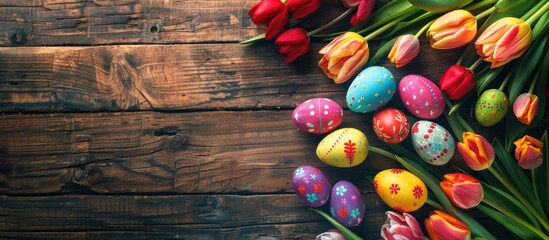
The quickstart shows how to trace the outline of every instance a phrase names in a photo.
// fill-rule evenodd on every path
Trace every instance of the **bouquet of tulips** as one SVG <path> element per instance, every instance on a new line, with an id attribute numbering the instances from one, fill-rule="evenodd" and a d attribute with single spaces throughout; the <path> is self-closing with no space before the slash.
<path id="1" fill-rule="evenodd" d="M 424 222 L 424 228 L 431 239 L 469 239 L 473 236 L 488 239 L 496 239 L 492 234 L 468 214 L 469 209 L 476 209 L 505 227 L 514 237 L 521 239 L 549 239 L 549 176 L 547 122 L 543 123 L 548 92 L 549 64 L 548 44 L 549 38 L 549 0 L 395 0 L 379 6 L 372 0 L 340 0 L 348 10 L 321 28 L 308 31 L 298 26 L 299 22 L 317 10 L 324 3 L 319 0 L 262 0 L 252 7 L 248 13 L 254 23 L 267 25 L 266 33 L 242 42 L 248 44 L 263 40 L 273 40 L 289 64 L 309 51 L 311 39 L 330 42 L 319 51 L 321 58 L 318 64 L 327 77 L 340 84 L 354 78 L 347 93 L 347 105 L 353 112 L 362 113 L 374 112 L 373 127 L 378 137 L 387 143 L 394 153 L 369 145 L 365 136 L 355 143 L 341 134 L 338 139 L 345 139 L 345 146 L 341 148 L 341 163 L 331 152 L 339 150 L 335 144 L 324 153 L 322 147 L 329 135 L 319 145 L 316 152 L 320 160 L 337 167 L 352 167 L 364 160 L 369 150 L 397 161 L 420 182 L 413 185 L 413 207 L 384 197 L 404 190 L 402 185 L 392 184 L 383 191 L 382 179 L 406 171 L 396 169 L 365 175 L 373 184 L 380 197 L 396 211 L 387 211 L 387 222 L 379 228 L 383 239 L 425 239 L 425 234 L 412 213 L 425 202 L 436 208 Z M 463 53 L 455 65 L 449 66 L 436 85 L 418 75 L 403 78 L 399 83 L 399 92 L 404 105 L 414 120 L 412 137 L 415 153 L 398 144 L 408 135 L 408 123 L 404 113 L 396 109 L 387 113 L 385 105 L 395 91 L 394 86 L 386 85 L 388 99 L 372 103 L 366 96 L 354 95 L 355 88 L 376 82 L 384 84 L 393 78 L 389 71 L 377 68 L 375 64 L 385 57 L 398 68 L 412 62 L 420 52 L 420 37 L 427 37 L 432 48 L 441 49 L 464 48 Z M 338 229 L 321 234 L 316 239 L 361 239 L 349 228 L 358 225 L 354 219 L 362 215 L 358 207 L 352 211 L 353 219 L 343 222 L 338 214 L 344 215 L 330 207 L 331 215 L 314 208 Z M 437 91 L 441 92 L 441 100 L 425 101 L 425 105 L 436 104 L 437 108 L 429 107 L 430 115 L 422 113 L 424 106 L 414 106 L 404 99 L 408 82 L 411 87 L 420 83 L 435 96 Z M 426 140 L 433 137 L 432 132 L 441 131 L 445 148 L 432 156 L 424 150 L 440 143 Z M 463 161 L 467 168 L 453 166 L 454 172 L 440 175 L 441 168 L 452 156 L 456 148 L 455 158 Z M 398 120 L 400 130 L 388 135 L 381 126 L 386 115 Z M 436 124 L 425 120 L 432 120 L 443 115 L 457 140 L 455 144 L 450 134 Z M 297 183 L 306 171 L 299 167 L 294 174 L 294 186 L 298 195 L 308 190 Z M 306 205 L 317 208 L 328 200 L 326 196 L 317 204 L 319 194 L 307 194 Z M 350 29 L 326 33 L 338 21 L 350 18 Z M 485 135 L 494 124 L 506 131 L 488 139 Z M 335 195 L 347 204 L 343 189 L 350 189 L 339 184 Z M 381 44 L 371 58 L 368 41 L 377 41 Z M 461 106 L 471 103 L 471 112 L 464 116 Z M 423 131 L 425 140 L 413 139 L 417 134 Z M 294 121 L 299 128 L 301 123 L 296 113 Z M 355 161 L 360 152 L 364 152 L 362 160 Z M 429 189 L 429 194 L 423 195 L 423 186 Z M 314 176 L 322 176 L 318 170 L 313 169 Z M 477 124 L 471 124 L 468 119 L 476 119 Z M 376 101 L 383 97 L 375 92 Z M 338 127 L 332 124 L 329 131 Z M 513 111 L 507 111 L 511 103 Z M 354 132 L 346 128 L 344 132 Z"/>

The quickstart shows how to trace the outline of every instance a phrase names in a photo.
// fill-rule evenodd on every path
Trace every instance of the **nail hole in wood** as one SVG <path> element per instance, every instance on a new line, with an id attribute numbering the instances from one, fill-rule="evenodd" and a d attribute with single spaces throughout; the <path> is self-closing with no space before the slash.
<path id="1" fill-rule="evenodd" d="M 153 33 L 157 33 L 159 30 L 158 26 L 153 26 L 150 28 L 150 32 Z"/>
<path id="2" fill-rule="evenodd" d="M 21 29 L 20 29 L 15 30 L 11 35 L 10 40 L 12 44 L 17 45 L 23 45 L 27 43 L 27 34 L 23 31 Z"/>

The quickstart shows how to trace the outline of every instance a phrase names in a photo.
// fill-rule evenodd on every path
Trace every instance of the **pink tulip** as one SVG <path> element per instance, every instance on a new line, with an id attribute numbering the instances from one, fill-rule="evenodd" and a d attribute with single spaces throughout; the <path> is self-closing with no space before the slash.
<path id="1" fill-rule="evenodd" d="M 463 132 L 463 142 L 459 142 L 457 145 L 457 148 L 466 164 L 472 169 L 476 171 L 483 170 L 490 167 L 495 157 L 495 152 L 493 148 L 489 142 L 485 138 L 480 135 L 469 132 Z"/>
<path id="2" fill-rule="evenodd" d="M 319 66 L 328 77 L 333 79 L 336 84 L 338 84 L 346 81 L 356 74 L 367 63 L 369 56 L 369 49 L 368 44 L 361 35 L 353 32 L 346 32 L 333 40 L 318 52 L 324 54 L 318 64 Z"/>
<path id="3" fill-rule="evenodd" d="M 469 240 L 471 237 L 471 233 L 467 226 L 462 222 L 448 214 L 444 212 L 438 210 L 434 210 L 430 215 L 424 222 L 427 232 L 431 240 Z"/>
<path id="4" fill-rule="evenodd" d="M 419 53 L 420 49 L 420 45 L 419 41 L 416 36 L 410 34 L 406 34 L 398 37 L 395 42 L 388 56 L 391 62 L 391 63 L 395 64 L 397 68 L 401 67 L 407 64 L 415 58 Z"/>
<path id="5" fill-rule="evenodd" d="M 317 236 L 316 236 L 315 240 L 346 240 L 346 238 L 339 230 L 335 229 L 331 229 L 326 232 L 322 233 Z"/>
<path id="6" fill-rule="evenodd" d="M 521 167 L 525 169 L 532 169 L 540 166 L 543 162 L 543 153 L 542 155 L 543 144 L 542 142 L 526 134 L 524 137 L 515 141 L 514 143 L 516 147 L 515 152 L 515 157 Z"/>
<path id="7" fill-rule="evenodd" d="M 383 239 L 388 240 L 406 239 L 411 240 L 423 240 L 424 236 L 419 224 L 413 216 L 407 213 L 403 213 L 402 215 L 392 211 L 386 211 L 387 218 L 386 222 L 382 225 L 381 230 L 381 235 Z"/>
<path id="8" fill-rule="evenodd" d="M 452 173 L 443 175 L 443 180 L 440 184 L 441 188 L 446 195 L 454 205 L 462 209 L 468 209 L 477 206 L 482 200 L 484 196 L 483 188 L 479 181 L 472 177 L 468 175 L 459 173 Z"/>
<path id="9" fill-rule="evenodd" d="M 516 99 L 513 104 L 513 111 L 518 120 L 522 123 L 529 125 L 534 119 L 536 115 L 539 105 L 538 96 L 528 93 L 524 93 L 519 95 Z"/>

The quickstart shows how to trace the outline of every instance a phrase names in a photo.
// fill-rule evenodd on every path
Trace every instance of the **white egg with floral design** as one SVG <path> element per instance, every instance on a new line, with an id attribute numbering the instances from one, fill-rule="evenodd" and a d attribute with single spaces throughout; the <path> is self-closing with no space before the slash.
<path id="1" fill-rule="evenodd" d="M 443 127 L 431 121 L 419 121 L 413 124 L 411 136 L 413 146 L 418 155 L 425 161 L 433 165 L 443 165 L 450 161 L 455 151 L 455 143 L 450 133 Z"/>

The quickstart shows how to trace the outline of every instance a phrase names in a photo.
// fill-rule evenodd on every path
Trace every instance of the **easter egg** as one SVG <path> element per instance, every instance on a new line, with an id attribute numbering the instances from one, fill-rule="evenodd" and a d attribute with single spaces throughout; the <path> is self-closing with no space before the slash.
<path id="1" fill-rule="evenodd" d="M 411 138 L 413 146 L 418 155 L 425 161 L 433 165 L 442 165 L 447 163 L 452 157 L 455 151 L 455 143 L 450 133 L 443 127 L 431 121 L 417 121 L 412 128 Z"/>
<path id="2" fill-rule="evenodd" d="M 384 142 L 394 144 L 402 142 L 407 136 L 409 132 L 410 127 L 407 119 L 405 115 L 402 111 L 394 108 L 383 108 L 375 112 L 372 121 L 373 129 L 377 136 Z"/>
<path id="3" fill-rule="evenodd" d="M 386 204 L 397 211 L 406 212 L 411 212 L 420 208 L 426 201 L 428 193 L 427 189 L 423 181 L 413 174 L 403 169 L 388 169 L 380 172 L 374 177 L 374 187 L 377 193 Z"/>
<path id="4" fill-rule="evenodd" d="M 370 112 L 382 107 L 391 99 L 394 94 L 396 87 L 396 82 L 391 72 L 383 67 L 377 66 L 373 66 L 365 69 L 358 74 L 349 87 L 346 97 L 347 105 L 351 111 L 363 113 Z"/>
<path id="5" fill-rule="evenodd" d="M 313 98 L 300 103 L 294 110 L 292 114 L 292 119 L 295 125 L 302 131 L 317 134 L 321 134 L 329 132 L 337 128 L 341 123 L 343 119 L 343 111 L 340 105 L 328 98 Z"/>
<path id="6" fill-rule="evenodd" d="M 364 217 L 365 208 L 365 204 L 361 195 L 359 189 L 350 182 L 342 180 L 336 183 L 332 189 L 330 197 L 330 213 L 333 218 L 337 221 L 343 225 L 347 227 L 352 227 L 357 226 L 361 222 Z"/>
<path id="7" fill-rule="evenodd" d="M 440 116 L 443 112 L 445 105 L 441 90 L 430 80 L 422 76 L 414 74 L 410 74 L 401 79 L 398 86 L 399 95 L 406 109 L 415 116 L 422 119 L 434 119 Z"/>
<path id="8" fill-rule="evenodd" d="M 316 151 L 317 157 L 326 164 L 336 167 L 353 167 L 363 162 L 367 155 L 369 148 L 368 141 L 364 133 L 359 130 L 352 128 L 341 128 L 327 135 L 318 145 Z"/>
<path id="9" fill-rule="evenodd" d="M 324 205 L 328 200 L 330 196 L 331 185 L 328 179 L 323 172 L 318 169 L 314 167 L 308 166 L 301 166 L 294 170 L 293 175 L 293 186 L 297 196 L 301 199 L 304 204 L 310 207 L 318 207 Z"/>
<path id="10" fill-rule="evenodd" d="M 475 115 L 477 120 L 481 125 L 486 126 L 490 126 L 494 125 L 503 119 L 507 111 L 508 107 L 508 99 L 504 92 L 497 89 L 490 89 L 483 92 L 479 97 L 476 103 L 475 110 Z"/>

